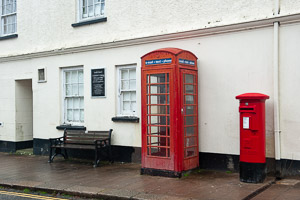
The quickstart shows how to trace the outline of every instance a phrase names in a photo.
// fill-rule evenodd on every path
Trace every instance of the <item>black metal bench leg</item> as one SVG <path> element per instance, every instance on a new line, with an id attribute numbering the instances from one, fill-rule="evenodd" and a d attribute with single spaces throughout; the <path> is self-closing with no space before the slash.
<path id="1" fill-rule="evenodd" d="M 108 151 L 109 155 L 109 159 L 112 164 L 114 161 L 112 157 L 112 149 L 110 144 L 108 149 L 109 153 Z"/>
<path id="2" fill-rule="evenodd" d="M 53 159 L 52 158 L 52 148 L 50 147 L 49 155 L 49 159 L 48 162 L 51 163 Z"/>
<path id="3" fill-rule="evenodd" d="M 68 156 L 67 151 L 68 150 L 64 149 L 64 154 L 62 154 L 64 157 L 64 159 L 68 159 Z"/>
<path id="4" fill-rule="evenodd" d="M 99 161 L 98 150 L 97 148 L 95 151 L 95 159 L 93 167 L 98 167 L 99 165 L 100 159 Z"/>

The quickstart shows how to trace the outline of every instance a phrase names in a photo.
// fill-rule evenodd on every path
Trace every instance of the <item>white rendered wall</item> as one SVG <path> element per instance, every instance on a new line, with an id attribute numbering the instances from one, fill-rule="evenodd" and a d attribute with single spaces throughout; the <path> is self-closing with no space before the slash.
<path id="1" fill-rule="evenodd" d="M 107 22 L 100 23 L 74 28 L 70 25 L 77 22 L 77 0 L 67 1 L 58 0 L 46 1 L 27 0 L 25 1 L 18 1 L 17 9 L 17 27 L 18 38 L 1 41 L 0 56 L 23 54 L 92 44 L 96 44 L 136 38 L 205 28 L 269 18 L 273 17 L 274 0 L 212 0 L 208 1 L 202 0 L 187 0 L 183 1 L 165 0 L 161 0 L 141 1 L 137 0 L 125 1 L 114 0 L 106 1 L 105 14 L 107 17 Z M 298 3 L 294 0 L 288 9 L 293 9 L 293 5 Z"/>
<path id="2" fill-rule="evenodd" d="M 299 66 L 300 62 L 299 52 L 300 40 L 300 24 L 282 25 L 280 28 L 280 108 L 281 142 L 281 148 L 282 158 L 294 160 L 300 160 L 300 111 L 299 113 L 300 107 L 299 101 L 300 95 L 299 91 L 300 79 L 300 70 Z"/>
<path id="3" fill-rule="evenodd" d="M 63 135 L 55 127 L 62 123 L 61 114 L 62 107 L 61 96 L 61 68 L 73 66 L 83 66 L 84 70 L 85 125 L 88 130 L 104 130 L 113 129 L 112 144 L 117 145 L 141 147 L 141 123 L 112 122 L 111 118 L 117 115 L 116 66 L 130 64 L 137 64 L 137 115 L 141 118 L 140 95 L 141 86 L 140 78 L 141 56 L 153 50 L 165 47 L 175 47 L 189 50 L 198 57 L 199 75 L 199 116 L 200 152 L 239 154 L 239 114 L 238 109 L 239 103 L 234 96 L 248 92 L 259 92 L 272 96 L 266 103 L 266 125 L 267 157 L 274 157 L 273 120 L 273 102 L 272 98 L 273 88 L 272 50 L 273 32 L 272 28 L 260 29 L 181 40 L 117 48 L 41 58 L 14 62 L 0 63 L 0 67 L 5 66 L 9 68 L 11 75 L 26 67 L 28 74 L 33 74 L 34 124 L 34 138 L 46 139 Z M 107 78 L 106 87 L 107 91 L 106 98 L 91 98 L 90 69 L 106 67 Z M 37 83 L 37 68 L 45 67 L 47 71 L 47 83 Z"/>
<path id="4" fill-rule="evenodd" d="M 0 126 L 0 140 L 11 141 L 15 141 L 15 88 L 15 81 L 7 75 L 13 73 L 14 70 L 9 70 L 0 64 L 2 72 L 1 71 L 0 82 L 1 91 L 0 94 L 0 121 L 2 122 L 2 126 Z"/>

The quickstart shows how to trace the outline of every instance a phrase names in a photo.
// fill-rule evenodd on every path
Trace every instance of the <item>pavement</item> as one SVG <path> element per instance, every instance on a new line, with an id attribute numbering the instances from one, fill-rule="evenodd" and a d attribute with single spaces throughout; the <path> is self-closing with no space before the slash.
<path id="1" fill-rule="evenodd" d="M 170 199 L 175 200 L 194 199 L 217 200 L 215 199 L 230 200 L 253 199 L 257 200 L 282 199 L 300 199 L 300 180 L 286 179 L 276 182 L 274 177 L 267 177 L 264 183 L 255 184 L 243 183 L 239 181 L 239 174 L 229 172 L 204 170 L 198 169 L 186 174 L 181 178 L 172 178 L 144 175 L 140 175 L 140 171 L 141 165 L 134 163 L 102 163 L 99 168 L 94 168 L 90 162 L 84 162 L 77 160 L 67 160 L 57 157 L 52 164 L 48 163 L 48 157 L 44 156 L 24 155 L 20 155 L 4 153 L 0 153 L 0 186 L 22 189 L 27 188 L 33 190 L 46 191 L 50 193 L 54 192 L 93 198 L 112 199 Z"/>

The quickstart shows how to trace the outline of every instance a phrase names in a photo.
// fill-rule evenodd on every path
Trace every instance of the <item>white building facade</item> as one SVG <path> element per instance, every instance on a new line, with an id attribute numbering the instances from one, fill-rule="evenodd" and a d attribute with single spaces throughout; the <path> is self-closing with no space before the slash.
<path id="1" fill-rule="evenodd" d="M 280 161 L 281 170 L 287 173 L 297 173 L 300 166 L 300 117 L 297 88 L 300 84 L 300 74 L 298 50 L 300 43 L 300 2 L 295 0 L 256 0 L 252 1 L 240 0 L 212 1 L 194 0 L 178 1 L 168 0 L 137 1 L 98 0 L 42 1 L 0 0 L 0 24 L 0 151 L 11 151 L 32 146 L 35 154 L 48 154 L 48 139 L 61 136 L 65 127 L 90 130 L 106 130 L 113 129 L 112 142 L 115 148 L 114 156 L 120 160 L 139 162 L 140 157 L 141 137 L 141 56 L 158 48 L 173 47 L 189 50 L 198 57 L 199 111 L 199 143 L 200 165 L 205 168 L 219 168 L 238 169 L 239 141 L 240 143 L 238 102 L 234 97 L 240 94 L 250 92 L 264 93 L 271 97 L 266 102 L 266 153 L 268 160 L 268 171 L 275 171 L 274 160 Z M 105 91 L 103 95 L 92 95 L 92 72 L 102 70 L 105 74 Z M 288 172 L 283 166 L 291 166 Z"/>

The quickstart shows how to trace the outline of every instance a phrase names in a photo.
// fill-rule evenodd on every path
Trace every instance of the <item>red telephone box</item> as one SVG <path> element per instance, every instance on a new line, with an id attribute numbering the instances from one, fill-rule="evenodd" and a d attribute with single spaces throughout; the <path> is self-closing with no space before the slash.
<path id="1" fill-rule="evenodd" d="M 198 138 L 198 104 L 197 57 L 189 51 L 175 48 L 166 48 L 153 51 L 147 54 L 142 57 L 142 146 L 142 165 L 141 174 L 159 175 L 173 177 L 180 177 L 183 171 L 195 168 L 199 166 Z"/>
<path id="2" fill-rule="evenodd" d="M 240 99 L 239 113 L 240 111 L 240 179 L 242 182 L 255 183 L 263 182 L 267 173 L 265 171 L 266 167 L 265 144 L 265 103 L 266 99 L 269 99 L 269 96 L 263 94 L 257 93 L 247 93 L 236 96 L 236 99 Z"/>

